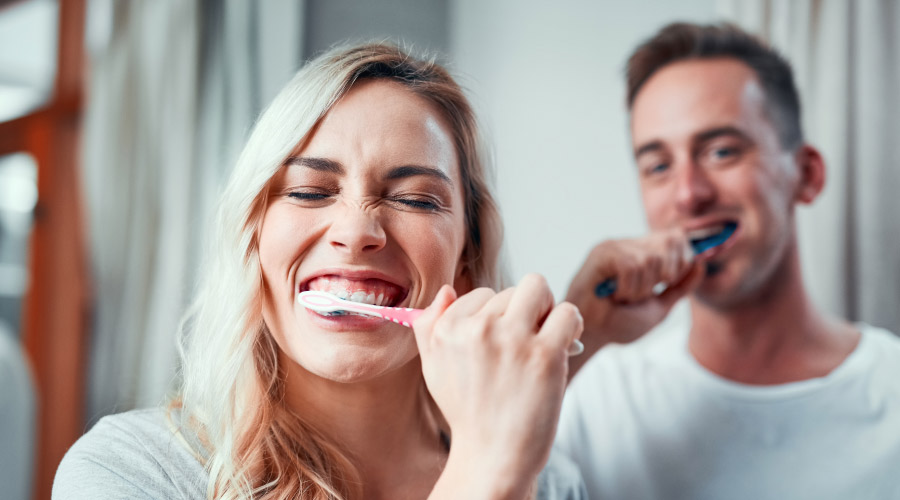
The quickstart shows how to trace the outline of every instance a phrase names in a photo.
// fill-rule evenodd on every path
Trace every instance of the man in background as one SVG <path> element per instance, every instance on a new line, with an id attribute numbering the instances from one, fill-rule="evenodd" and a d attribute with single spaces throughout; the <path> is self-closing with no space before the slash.
<path id="1" fill-rule="evenodd" d="M 571 284 L 567 299 L 579 306 L 585 321 L 584 342 L 590 355 L 609 343 L 627 343 L 638 338 L 664 319 L 677 299 L 689 296 L 691 325 L 625 345 L 609 345 L 582 368 L 585 359 L 573 358 L 569 371 L 578 372 L 567 393 L 557 439 L 558 448 L 578 462 L 592 498 L 671 499 L 817 498 L 822 499 L 900 498 L 896 472 L 900 462 L 900 341 L 887 331 L 826 316 L 813 305 L 802 280 L 795 225 L 795 206 L 814 202 L 825 184 L 825 163 L 818 151 L 804 141 L 800 123 L 800 105 L 790 66 L 781 56 L 757 39 L 731 25 L 672 24 L 641 45 L 628 60 L 627 77 L 631 137 L 650 234 L 639 239 L 602 242 L 592 252 Z M 616 291 L 605 299 L 596 285 L 614 277 Z M 720 243 L 710 249 L 696 248 L 703 240 Z"/>

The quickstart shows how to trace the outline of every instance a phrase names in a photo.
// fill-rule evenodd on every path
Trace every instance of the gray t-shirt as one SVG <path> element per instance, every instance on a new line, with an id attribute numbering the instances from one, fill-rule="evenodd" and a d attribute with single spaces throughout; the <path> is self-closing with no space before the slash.
<path id="1" fill-rule="evenodd" d="M 57 500 L 156 499 L 205 499 L 209 475 L 182 439 L 196 440 L 195 436 L 187 435 L 179 436 L 175 434 L 176 424 L 171 423 L 163 409 L 148 409 L 128 412 L 103 418 L 68 451 L 58 468 L 53 487 L 52 498 Z M 554 453 L 539 477 L 538 500 L 582 500 L 587 498 L 584 484 L 575 466 L 565 458 Z"/>

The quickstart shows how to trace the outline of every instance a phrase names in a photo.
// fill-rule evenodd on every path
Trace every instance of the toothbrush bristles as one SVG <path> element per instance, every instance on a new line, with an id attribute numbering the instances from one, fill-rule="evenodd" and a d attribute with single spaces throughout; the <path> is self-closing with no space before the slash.
<path id="1" fill-rule="evenodd" d="M 320 315 L 332 317 L 339 316 L 346 316 L 350 315 L 363 316 L 370 316 L 352 311 L 337 309 L 339 310 L 327 311 L 315 311 Z"/>

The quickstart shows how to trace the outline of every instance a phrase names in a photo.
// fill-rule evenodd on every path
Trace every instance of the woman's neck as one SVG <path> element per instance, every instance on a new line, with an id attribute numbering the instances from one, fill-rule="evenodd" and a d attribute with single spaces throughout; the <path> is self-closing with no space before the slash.
<path id="1" fill-rule="evenodd" d="M 362 476 L 367 498 L 389 497 L 403 487 L 403 480 L 409 485 L 409 477 L 420 477 L 427 492 L 435 482 L 448 454 L 441 440 L 441 432 L 447 430 L 425 387 L 418 357 L 400 369 L 373 379 L 351 383 L 337 382 L 320 377 L 287 360 L 288 366 L 285 402 L 290 410 L 337 445 L 348 452 L 349 457 L 355 462 Z"/>

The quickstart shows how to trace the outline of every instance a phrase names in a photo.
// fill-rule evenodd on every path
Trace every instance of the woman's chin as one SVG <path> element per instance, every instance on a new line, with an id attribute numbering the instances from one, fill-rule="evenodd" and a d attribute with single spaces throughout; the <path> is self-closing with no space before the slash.
<path id="1" fill-rule="evenodd" d="M 320 356 L 313 360 L 301 359 L 297 362 L 304 370 L 320 378 L 334 382 L 347 384 L 367 382 L 378 378 L 407 366 L 415 357 L 417 353 L 413 351 L 406 356 L 398 356 L 399 352 L 380 352 L 376 350 L 345 348 L 327 352 L 319 352 Z"/>
<path id="2" fill-rule="evenodd" d="M 336 382 L 352 383 L 373 379 L 402 367 L 418 356 L 413 330 L 379 318 L 355 315 L 322 316 L 299 306 L 291 316 L 285 317 L 271 331 L 280 350 L 279 358 L 288 371 L 302 377 L 305 373 Z"/>
<path id="3" fill-rule="evenodd" d="M 401 368 L 417 357 L 418 352 L 412 330 L 382 321 L 376 329 L 351 329 L 345 323 L 322 330 L 311 325 L 306 325 L 302 334 L 285 342 L 281 347 L 283 361 L 299 366 L 304 371 L 324 379 L 344 383 L 361 382 L 372 379 Z"/>

